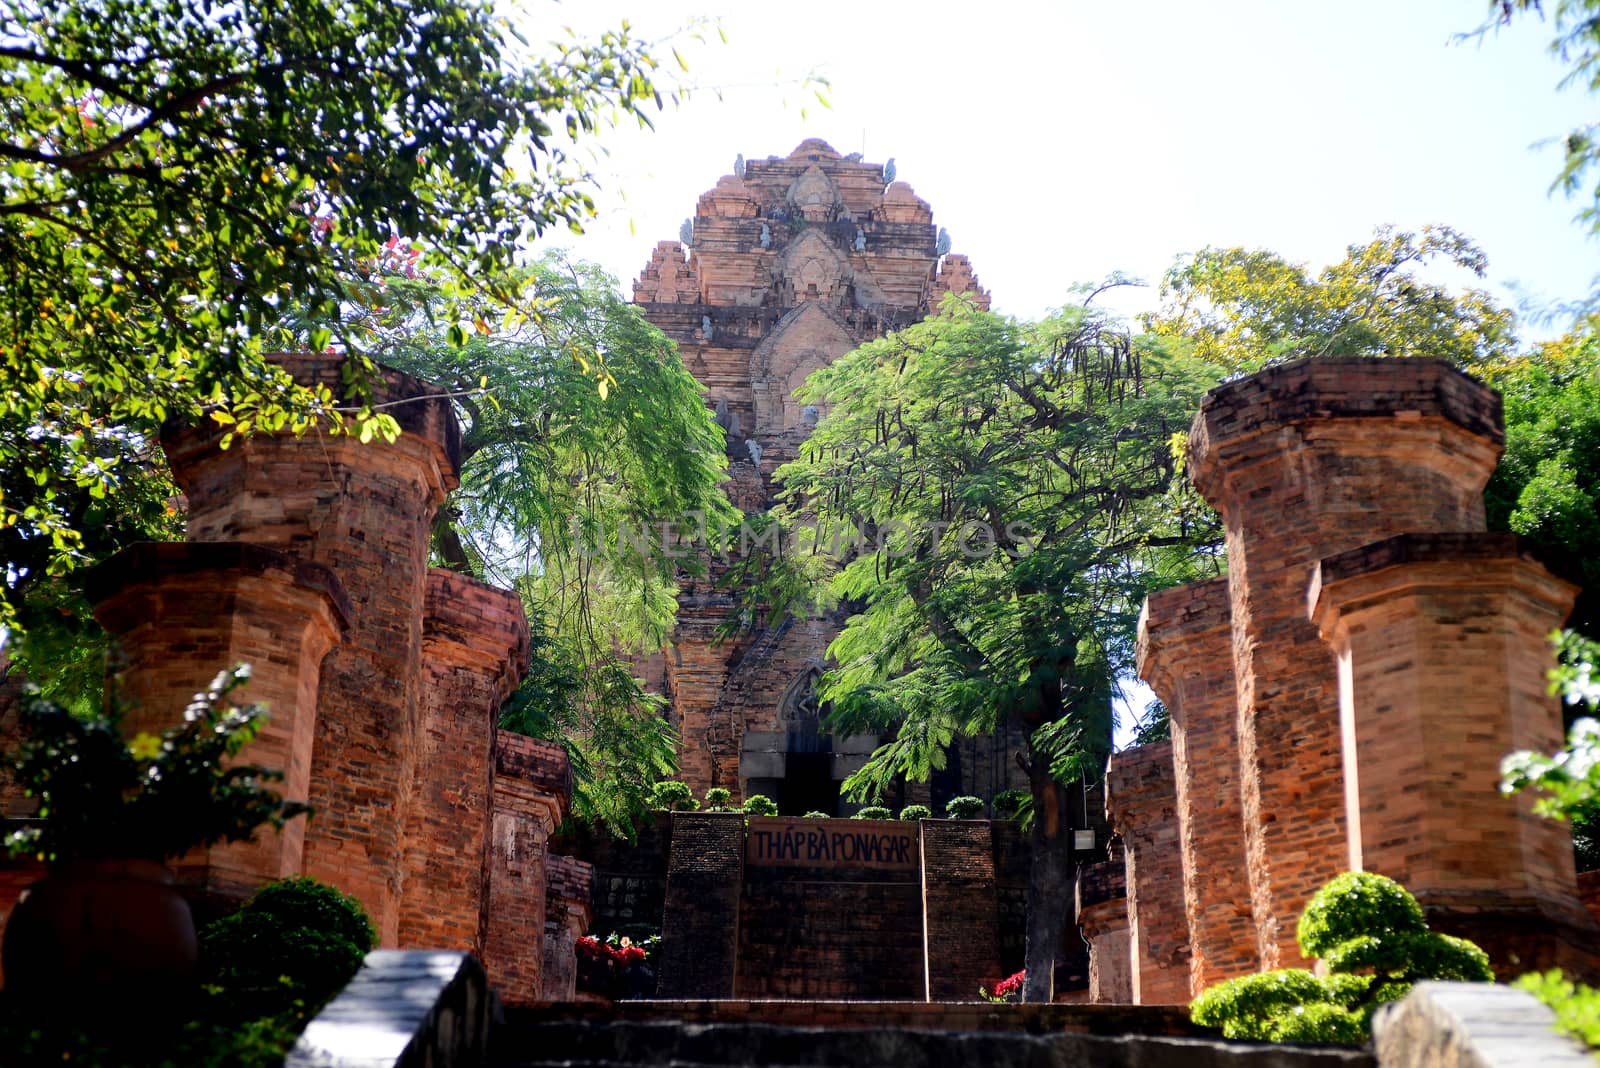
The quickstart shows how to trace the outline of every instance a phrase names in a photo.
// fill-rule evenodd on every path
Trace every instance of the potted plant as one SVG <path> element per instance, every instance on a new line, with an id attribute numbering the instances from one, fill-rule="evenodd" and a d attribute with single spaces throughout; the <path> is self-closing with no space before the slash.
<path id="1" fill-rule="evenodd" d="M 259 706 L 235 706 L 227 696 L 249 678 L 247 666 L 223 672 L 184 709 L 181 723 L 159 733 L 123 736 L 120 709 L 82 718 L 35 696 L 26 702 L 21 716 L 26 740 L 3 760 L 18 785 L 40 802 L 36 819 L 7 821 L 4 844 L 13 856 L 30 856 L 49 864 L 48 875 L 25 890 L 10 916 L 1 950 L 8 994 L 44 1000 L 108 987 L 146 1000 L 189 983 L 198 956 L 193 918 L 165 862 L 200 847 L 250 838 L 263 823 L 281 828 L 287 820 L 310 811 L 304 804 L 285 800 L 266 783 L 282 779 L 278 771 L 231 761 L 260 730 L 266 715 Z"/>

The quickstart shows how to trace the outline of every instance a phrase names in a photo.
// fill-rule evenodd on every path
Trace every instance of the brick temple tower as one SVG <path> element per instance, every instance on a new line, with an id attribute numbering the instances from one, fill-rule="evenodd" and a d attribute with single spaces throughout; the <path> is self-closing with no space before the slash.
<path id="1" fill-rule="evenodd" d="M 940 253 L 930 208 L 906 183 L 886 181 L 885 167 L 840 154 L 822 140 L 808 139 L 786 156 L 742 163 L 699 198 L 687 251 L 681 241 L 660 242 L 635 283 L 633 300 L 650 320 L 676 342 L 689 371 L 701 382 L 726 434 L 732 501 L 748 515 L 765 511 L 774 503 L 773 471 L 792 459 L 822 413 L 793 397 L 808 375 L 862 343 L 926 317 L 947 293 L 963 294 L 986 309 L 989 302 L 965 256 Z M 680 736 L 680 774 L 697 793 L 713 786 L 774 797 L 784 812 L 835 811 L 838 783 L 864 763 L 878 737 L 832 737 L 822 727 L 814 688 L 844 615 L 785 620 L 735 643 L 712 645 L 713 630 L 735 604 L 731 595 L 715 588 L 715 562 L 708 578 L 684 584 L 675 636 L 664 658 L 649 666 L 647 684 L 669 697 Z M 1009 784 L 1010 749 L 1003 739 L 966 743 L 952 761 L 948 780 L 932 784 L 935 794 L 985 793 Z"/>

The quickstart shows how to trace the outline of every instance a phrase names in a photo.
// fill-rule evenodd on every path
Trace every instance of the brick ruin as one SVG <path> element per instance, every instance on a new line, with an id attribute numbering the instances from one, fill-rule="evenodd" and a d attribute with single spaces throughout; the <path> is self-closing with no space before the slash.
<path id="1" fill-rule="evenodd" d="M 427 564 L 430 521 L 459 474 L 459 428 L 443 391 L 396 372 L 385 372 L 374 390 L 405 431 L 395 443 L 361 444 L 347 437 L 256 435 L 223 450 L 215 429 L 174 428 L 162 440 L 173 471 L 188 500 L 187 542 L 134 545 L 93 570 L 86 584 L 98 618 L 121 648 L 113 685 L 126 705 L 129 730 L 161 730 L 221 670 L 246 661 L 253 675 L 237 698 L 270 705 L 271 721 L 242 758 L 285 770 L 284 795 L 313 803 L 314 815 L 252 841 L 195 852 L 172 865 L 201 915 L 280 876 L 311 875 L 358 897 L 373 919 L 382 947 L 452 948 L 476 953 L 503 996 L 512 1001 L 573 997 L 573 942 L 589 922 L 590 866 L 549 852 L 549 837 L 567 812 L 571 775 L 561 747 L 496 730 L 498 707 L 527 672 L 530 630 L 517 595 Z M 302 355 L 279 358 L 301 383 L 340 386 L 340 358 Z M 18 890 L 39 873 L 31 865 L 0 865 L 0 907 L 8 913 Z"/>
<path id="2" fill-rule="evenodd" d="M 1553 660 L 1546 636 L 1567 617 L 1577 588 L 1544 567 L 1514 535 L 1485 533 L 1482 491 L 1503 447 L 1500 399 L 1493 391 L 1440 361 L 1322 358 L 1281 365 L 1208 393 L 1189 434 L 1189 463 L 1195 486 L 1225 521 L 1228 575 L 1152 594 L 1139 621 L 1137 666 L 1171 713 L 1171 741 L 1116 753 L 1108 767 L 1107 808 L 1125 855 L 1085 871 L 1078 887 L 1095 999 L 1178 1004 L 1223 978 L 1303 963 L 1295 941 L 1295 921 L 1311 893 L 1340 870 L 1370 870 L 1395 878 L 1417 895 L 1435 928 L 1471 938 L 1487 949 L 1501 978 L 1552 965 L 1593 976 L 1600 958 L 1600 931 L 1580 896 L 1568 827 L 1533 814 L 1531 797 L 1505 798 L 1498 790 L 1500 760 L 1513 749 L 1555 750 L 1563 740 L 1561 711 L 1544 678 Z"/>
<path id="3" fill-rule="evenodd" d="M 808 375 L 864 342 L 926 317 L 947 293 L 961 294 L 987 309 L 989 300 L 965 256 L 939 253 L 931 209 L 903 182 L 885 183 L 885 169 L 811 138 L 786 156 L 749 161 L 698 199 L 689 251 L 678 241 L 660 242 L 634 285 L 633 299 L 647 318 L 674 340 L 725 430 L 730 468 L 729 496 L 746 514 L 767 511 L 774 503 L 773 471 L 793 458 L 822 413 L 793 397 Z M 730 789 L 736 801 L 755 792 L 774 798 L 785 815 L 817 810 L 839 816 L 854 810 L 838 798 L 838 783 L 862 766 L 879 741 L 878 736 L 835 737 L 823 728 L 814 688 L 826 661 L 826 648 L 843 626 L 844 611 L 757 628 L 741 641 L 716 645 L 712 633 L 734 606 L 733 595 L 715 587 L 725 568 L 710 560 L 708 576 L 683 583 L 677 626 L 667 653 L 646 665 L 648 686 L 669 697 L 675 726 L 680 730 L 679 775 L 698 795 L 714 785 Z M 961 743 L 945 773 L 930 785 L 910 784 L 899 803 L 937 803 L 957 794 L 983 795 L 1027 784 L 1010 759 L 1021 739 L 997 736 Z"/>

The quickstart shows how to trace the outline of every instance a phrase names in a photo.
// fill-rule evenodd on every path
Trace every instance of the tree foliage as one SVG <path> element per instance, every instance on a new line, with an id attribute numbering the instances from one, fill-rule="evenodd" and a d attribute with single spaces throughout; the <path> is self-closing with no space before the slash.
<path id="1" fill-rule="evenodd" d="M 1470 941 L 1429 931 L 1421 906 L 1399 883 L 1375 873 L 1345 872 L 1327 883 L 1309 900 L 1296 929 L 1302 955 L 1324 960 L 1328 974 L 1320 976 L 1304 969 L 1282 969 L 1230 979 L 1207 989 L 1190 1006 L 1194 1021 L 1220 1029 L 1225 1037 L 1236 1039 L 1357 1045 L 1365 1041 L 1376 1006 L 1403 997 L 1416 981 L 1431 979 L 1490 982 L 1494 977 L 1486 954 Z"/>
<path id="2" fill-rule="evenodd" d="M 1429 269 L 1455 266 L 1482 279 L 1488 266 L 1486 256 L 1469 239 L 1449 227 L 1430 226 L 1415 234 L 1382 227 L 1368 243 L 1349 246 L 1345 259 L 1313 276 L 1304 265 L 1291 263 L 1271 251 L 1207 248 L 1177 263 L 1162 282 L 1160 310 L 1148 317 L 1146 327 L 1156 335 L 1183 340 L 1199 358 L 1237 374 L 1250 373 L 1279 362 L 1309 356 L 1435 356 L 1468 370 L 1508 354 L 1514 344 L 1513 317 L 1486 293 L 1472 288 L 1455 293 L 1447 284 L 1428 278 Z"/>
<path id="3" fill-rule="evenodd" d="M 1485 491 L 1485 504 L 1490 529 L 1513 531 L 1528 538 L 1548 557 L 1561 561 L 1583 587 L 1569 625 L 1589 637 L 1600 637 L 1600 334 L 1600 318 L 1590 317 L 1562 337 L 1501 360 L 1482 369 L 1485 380 L 1503 396 L 1506 437 L 1505 452 Z"/>
<path id="4" fill-rule="evenodd" d="M 988 734 L 1013 721 L 1023 728 L 1036 811 L 1034 884 L 1060 886 L 1069 874 L 1039 867 L 1068 865 L 1064 782 L 1096 775 L 1110 747 L 1110 680 L 1130 670 L 1135 617 L 1146 590 L 1190 577 L 1195 561 L 1187 549 L 1215 538 L 1208 512 L 1178 486 L 1170 438 L 1185 426 L 1210 375 L 1192 373 L 1092 308 L 1070 307 L 1036 324 L 1017 322 L 950 299 L 935 317 L 856 349 L 810 377 L 801 395 L 828 411 L 796 461 L 781 468 L 787 522 L 801 542 L 791 547 L 805 564 L 837 556 L 830 589 L 854 611 L 829 651 L 837 666 L 825 674 L 820 696 L 835 706 L 829 724 L 843 734 L 876 733 L 888 739 L 844 786 L 853 799 L 876 797 L 897 778 L 924 779 L 944 764 L 949 746 L 959 736 Z M 1041 899 L 1029 909 L 1055 931 L 1030 931 L 1029 973 L 1043 977 L 1030 996 L 1048 985 L 1061 916 Z"/>
<path id="5" fill-rule="evenodd" d="M 0 523 L 8 528 L 5 615 L 25 583 L 89 557 L 93 501 L 138 491 L 153 430 L 165 418 L 210 418 L 239 432 L 296 430 L 349 413 L 370 424 L 358 387 L 348 397 L 297 389 L 263 357 L 266 329 L 291 301 L 330 313 L 344 298 L 351 273 L 380 259 L 397 231 L 414 237 L 463 282 L 495 291 L 520 242 L 559 224 L 577 227 L 593 207 L 564 144 L 661 103 L 648 50 L 623 30 L 533 51 L 481 0 L 242 0 L 4 0 L 0 10 L 0 255 L 9 266 L 0 285 Z M 314 341 L 359 351 L 353 340 L 325 330 Z"/>
<path id="6" fill-rule="evenodd" d="M 578 815 L 623 831 L 650 807 L 650 786 L 675 763 L 675 738 L 662 714 L 662 700 L 643 691 L 631 662 L 660 650 L 676 619 L 678 574 L 701 565 L 673 543 L 684 526 L 723 524 L 732 510 L 720 488 L 725 462 L 721 433 L 671 342 L 617 295 L 614 281 L 597 269 L 551 254 L 509 276 L 520 309 L 506 314 L 480 298 L 460 298 L 426 278 L 388 277 L 365 292 L 366 304 L 348 307 L 343 329 L 380 360 L 452 390 L 463 426 L 461 481 L 434 525 L 435 554 L 445 564 L 521 593 L 538 630 L 532 674 L 505 714 L 505 726 L 568 744 L 579 784 Z M 457 346 L 448 335 L 459 308 L 477 325 Z"/>

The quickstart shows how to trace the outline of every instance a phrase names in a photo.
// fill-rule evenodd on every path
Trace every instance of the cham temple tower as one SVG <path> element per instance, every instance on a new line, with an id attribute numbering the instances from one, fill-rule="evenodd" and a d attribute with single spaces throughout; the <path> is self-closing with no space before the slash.
<path id="1" fill-rule="evenodd" d="M 646 318 L 676 342 L 688 370 L 697 378 L 726 433 L 732 501 L 747 514 L 763 512 L 774 504 L 773 471 L 794 457 L 822 413 L 793 396 L 808 375 L 869 340 L 924 318 L 951 292 L 989 307 L 966 256 L 941 253 L 930 207 L 884 166 L 841 154 L 819 139 L 807 139 L 786 156 L 741 162 L 698 199 L 688 242 L 659 242 L 634 285 L 633 299 Z M 815 690 L 829 643 L 839 632 L 845 615 L 785 620 L 734 642 L 713 644 L 713 631 L 736 604 L 732 594 L 715 586 L 722 570 L 714 560 L 707 576 L 685 579 L 672 647 L 646 665 L 646 684 L 670 699 L 674 723 L 680 732 L 680 775 L 698 794 L 713 786 L 729 788 L 736 799 L 756 792 L 771 796 L 786 815 L 818 810 L 837 815 L 839 783 L 862 765 L 880 740 L 875 736 L 835 737 L 825 732 Z M 935 801 L 966 792 L 983 796 L 1012 784 L 1014 738 L 962 743 L 941 780 L 911 785 L 905 801 Z"/>

